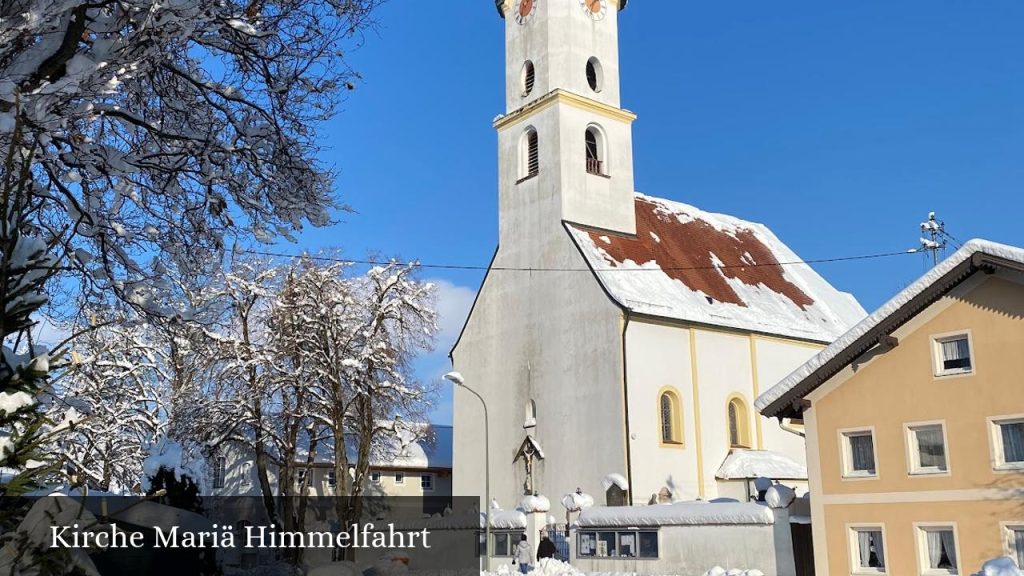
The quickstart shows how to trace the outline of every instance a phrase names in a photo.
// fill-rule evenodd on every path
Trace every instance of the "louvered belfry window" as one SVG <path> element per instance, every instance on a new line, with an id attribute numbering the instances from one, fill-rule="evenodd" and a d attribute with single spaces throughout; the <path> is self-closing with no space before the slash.
<path id="1" fill-rule="evenodd" d="M 539 172 L 539 149 L 538 136 L 536 130 L 531 130 L 527 137 L 528 158 L 527 163 L 527 173 L 526 177 L 531 177 L 536 176 Z"/>

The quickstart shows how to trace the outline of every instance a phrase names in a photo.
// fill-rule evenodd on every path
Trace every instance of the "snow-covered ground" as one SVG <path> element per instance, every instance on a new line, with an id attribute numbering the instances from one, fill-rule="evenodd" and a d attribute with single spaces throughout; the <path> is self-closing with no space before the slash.
<path id="1" fill-rule="evenodd" d="M 541 559 L 528 574 L 528 576 L 639 576 L 635 573 L 629 572 L 583 572 L 575 568 L 571 564 L 554 559 Z M 764 576 L 763 572 L 757 569 L 726 569 L 715 566 L 702 575 L 686 575 L 680 574 L 650 575 L 653 576 Z M 502 566 L 497 572 L 482 572 L 480 576 L 511 576 L 519 572 L 510 570 L 507 566 Z M 1000 573 L 995 576 L 1005 576 Z"/>

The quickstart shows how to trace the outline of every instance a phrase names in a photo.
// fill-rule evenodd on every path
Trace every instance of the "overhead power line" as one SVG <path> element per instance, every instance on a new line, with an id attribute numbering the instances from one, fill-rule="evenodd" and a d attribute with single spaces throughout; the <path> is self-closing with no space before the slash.
<path id="1" fill-rule="evenodd" d="M 249 254 L 270 257 L 293 259 L 307 258 L 311 260 L 349 264 L 383 266 L 397 264 L 427 269 L 470 271 L 510 271 L 538 273 L 545 272 L 583 272 L 590 273 L 591 269 L 587 267 L 577 268 L 545 267 L 519 267 L 424 263 L 417 261 L 409 261 L 401 262 L 393 260 L 361 259 L 352 259 L 309 254 L 292 254 L 243 249 L 238 251 Z M 722 269 L 771 267 L 833 263 L 886 258 L 911 254 L 916 251 L 900 251 L 874 254 L 812 259 L 771 263 L 737 264 L 644 268 L 596 268 L 595 272 L 644 272 L 667 271 L 688 271 Z"/>

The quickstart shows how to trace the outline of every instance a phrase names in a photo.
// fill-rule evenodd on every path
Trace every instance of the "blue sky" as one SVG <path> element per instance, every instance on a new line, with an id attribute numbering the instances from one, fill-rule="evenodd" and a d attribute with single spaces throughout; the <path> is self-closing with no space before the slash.
<path id="1" fill-rule="evenodd" d="M 900 251 L 917 245 L 919 222 L 934 209 L 960 241 L 976 236 L 1024 246 L 1024 3 L 1019 0 L 958 1 L 922 0 L 835 2 L 734 0 L 726 2 L 632 1 L 619 20 L 623 105 L 640 116 L 633 129 L 637 190 L 766 223 L 804 259 Z M 329 229 L 309 230 L 288 251 L 340 246 L 352 258 L 373 252 L 431 263 L 487 265 L 497 242 L 497 152 L 491 120 L 504 109 L 504 29 L 491 0 L 462 0 L 442 3 L 393 0 L 378 10 L 380 27 L 348 58 L 365 79 L 323 131 L 323 160 L 337 170 L 340 197 L 357 210 Z M 871 310 L 925 271 L 922 256 L 902 257 L 820 265 L 817 271 Z M 419 361 L 420 377 L 433 380 L 448 369 L 446 356 L 483 273 L 428 273 L 441 284 L 442 333 L 437 352 Z M 450 422 L 450 394 L 442 394 L 433 420 Z"/>

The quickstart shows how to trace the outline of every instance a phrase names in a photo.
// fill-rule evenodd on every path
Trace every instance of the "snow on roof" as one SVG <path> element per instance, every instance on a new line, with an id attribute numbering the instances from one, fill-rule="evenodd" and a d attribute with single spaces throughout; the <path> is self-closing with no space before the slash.
<path id="1" fill-rule="evenodd" d="M 767 450 L 735 450 L 726 457 L 716 474 L 716 478 L 727 480 L 734 479 L 747 479 L 764 477 L 775 480 L 790 479 L 806 480 L 808 476 L 806 467 L 788 456 L 778 452 Z"/>
<path id="2" fill-rule="evenodd" d="M 435 469 L 451 469 L 453 465 L 452 448 L 453 428 L 449 426 L 426 424 L 413 424 L 408 426 L 422 429 L 415 432 L 406 428 L 401 428 L 396 435 L 384 446 L 372 449 L 370 466 L 376 468 Z M 333 441 L 328 439 L 317 444 L 314 464 L 333 464 L 334 455 Z M 300 439 L 300 444 L 295 456 L 298 462 L 305 462 L 308 449 L 304 439 Z M 355 446 L 349 446 L 349 456 L 353 461 L 356 456 Z M 429 435 L 427 428 L 433 429 L 433 443 L 421 436 Z"/>
<path id="3" fill-rule="evenodd" d="M 980 253 L 1024 264 L 1024 249 L 979 239 L 971 239 L 951 256 L 937 265 L 908 287 L 900 292 L 872 314 L 855 325 L 824 349 L 777 384 L 761 394 L 755 402 L 756 409 L 763 411 L 772 404 L 786 395 L 825 364 L 836 357 L 860 338 L 866 335 L 883 321 L 974 255 Z"/>
<path id="4" fill-rule="evenodd" d="M 686 204 L 637 194 L 635 201 L 637 226 L 636 236 L 622 235 L 570 223 L 568 229 L 609 294 L 621 305 L 634 312 L 700 323 L 824 342 L 831 341 L 865 316 L 865 311 L 850 294 L 838 291 L 805 263 L 765 226 L 726 215 L 710 213 Z"/>
<path id="5" fill-rule="evenodd" d="M 755 503 L 713 503 L 697 501 L 644 506 L 598 507 L 587 508 L 580 513 L 577 523 L 580 528 L 601 527 L 657 526 L 686 525 L 769 525 L 774 523 L 774 515 L 768 507 Z"/>
<path id="6" fill-rule="evenodd" d="M 602 481 L 602 485 L 605 491 L 609 490 L 613 485 L 623 490 L 628 490 L 629 486 L 628 482 L 622 474 L 616 473 L 609 473 Z"/>

